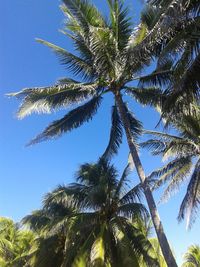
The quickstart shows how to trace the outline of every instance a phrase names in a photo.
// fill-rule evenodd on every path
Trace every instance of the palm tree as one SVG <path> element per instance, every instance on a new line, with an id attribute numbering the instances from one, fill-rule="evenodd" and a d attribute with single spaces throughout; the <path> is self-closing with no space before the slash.
<path id="1" fill-rule="evenodd" d="M 191 225 L 194 221 L 200 202 L 200 116 L 199 107 L 196 107 L 196 111 L 192 114 L 186 114 L 173 121 L 173 124 L 178 131 L 178 135 L 172 135 L 164 133 L 148 131 L 154 138 L 142 143 L 142 147 L 147 147 L 151 150 L 153 155 L 162 155 L 164 159 L 171 159 L 169 162 L 159 169 L 153 172 L 150 176 L 152 178 L 159 177 L 159 179 L 156 183 L 155 187 L 161 186 L 165 183 L 169 183 L 164 193 L 163 198 L 164 199 L 168 198 L 172 192 L 177 190 L 180 184 L 187 180 L 189 178 L 187 189 L 185 196 L 180 207 L 178 218 L 180 220 L 187 218 L 187 226 Z"/>
<path id="2" fill-rule="evenodd" d="M 90 121 L 96 113 L 106 93 L 111 93 L 114 98 L 114 105 L 112 109 L 112 124 L 109 144 L 104 154 L 104 158 L 109 158 L 116 153 L 122 141 L 123 128 L 124 128 L 131 155 L 135 165 L 139 177 L 144 187 L 144 191 L 154 225 L 162 250 L 164 256 L 168 266 L 173 267 L 177 265 L 170 249 L 156 206 L 152 193 L 147 183 L 145 183 L 145 173 L 139 157 L 136 140 L 141 131 L 141 124 L 130 111 L 127 105 L 123 100 L 122 96 L 124 92 L 129 92 L 140 93 L 136 89 L 127 87 L 128 83 L 137 78 L 143 67 L 149 64 L 151 57 L 145 55 L 142 61 L 137 50 L 140 44 L 148 32 L 147 24 L 141 23 L 134 31 L 131 19 L 128 14 L 128 9 L 123 6 L 122 1 L 112 0 L 106 0 L 110 9 L 110 19 L 108 20 L 91 4 L 87 1 L 75 0 L 65 0 L 62 9 L 67 18 L 63 33 L 71 39 L 77 52 L 73 54 L 60 47 L 48 42 L 41 40 L 37 41 L 48 46 L 58 55 L 62 63 L 68 67 L 82 81 L 65 78 L 59 81 L 56 85 L 48 87 L 32 88 L 25 89 L 16 93 L 10 95 L 24 99 L 18 113 L 18 117 L 22 118 L 34 112 L 43 113 L 67 107 L 72 104 L 78 106 L 68 112 L 64 117 L 51 123 L 45 130 L 29 143 L 33 144 L 57 137 L 80 126 L 85 122 Z M 151 76 L 155 77 L 159 74 L 156 73 Z M 134 51 L 138 53 L 136 57 Z"/>
<path id="3" fill-rule="evenodd" d="M 24 218 L 23 222 L 29 225 L 34 230 L 42 230 L 48 234 L 43 238 L 38 251 L 35 255 L 35 261 L 33 266 L 41 267 L 50 266 L 85 266 L 140 266 L 139 262 L 141 257 L 146 262 L 146 266 L 158 266 L 155 255 L 153 255 L 153 248 L 151 244 L 143 233 L 138 225 L 134 224 L 135 218 L 145 219 L 148 215 L 147 211 L 144 206 L 136 201 L 140 199 L 143 189 L 140 183 L 131 190 L 127 190 L 127 176 L 129 172 L 128 165 L 125 169 L 119 181 L 117 179 L 118 175 L 116 169 L 106 161 L 101 159 L 97 164 L 86 164 L 82 165 L 76 175 L 77 182 L 66 186 L 60 186 L 46 196 L 44 200 L 44 205 L 42 210 L 35 213 Z M 63 237 L 59 247 L 55 236 Z M 59 260 L 52 265 L 51 258 Z M 50 236 L 52 244 L 48 243 Z M 49 250 L 42 249 L 43 245 Z M 149 255 L 152 251 L 152 257 Z M 63 234 L 60 236 L 61 230 Z"/>
<path id="4" fill-rule="evenodd" d="M 185 253 L 184 258 L 185 262 L 182 265 L 182 267 L 196 267 L 200 266 L 200 246 L 198 245 L 193 245 L 189 247 L 187 252 Z"/>
<path id="5" fill-rule="evenodd" d="M 26 230 L 22 230 L 11 220 L 7 218 L 1 217 L 0 218 L 0 266 L 3 267 L 19 267 L 24 266 L 29 267 L 28 263 L 27 265 L 29 251 L 33 243 L 34 238 L 34 234 L 31 232 Z"/>

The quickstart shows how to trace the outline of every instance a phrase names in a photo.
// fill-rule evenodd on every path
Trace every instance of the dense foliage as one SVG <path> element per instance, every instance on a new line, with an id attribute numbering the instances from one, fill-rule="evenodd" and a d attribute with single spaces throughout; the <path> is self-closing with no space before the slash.
<path id="1" fill-rule="evenodd" d="M 23 267 L 21 266 L 31 267 L 28 263 L 30 255 L 29 254 L 30 249 L 32 248 L 35 235 L 31 231 L 20 229 L 18 225 L 14 223 L 11 219 L 0 217 L 0 266 L 3 267 Z"/>

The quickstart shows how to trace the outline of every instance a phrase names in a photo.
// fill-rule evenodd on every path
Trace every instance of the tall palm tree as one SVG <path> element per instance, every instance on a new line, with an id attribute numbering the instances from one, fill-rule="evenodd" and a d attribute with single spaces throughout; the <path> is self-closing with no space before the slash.
<path id="1" fill-rule="evenodd" d="M 148 216 L 147 211 L 143 205 L 135 201 L 140 199 L 143 190 L 141 185 L 137 185 L 132 190 L 127 190 L 127 185 L 128 165 L 125 169 L 120 179 L 116 180 L 118 175 L 116 169 L 106 161 L 101 160 L 96 164 L 86 164 L 82 165 L 77 173 L 76 178 L 77 182 L 66 186 L 60 186 L 46 196 L 44 200 L 44 205 L 42 210 L 35 213 L 24 218 L 24 223 L 29 224 L 33 230 L 42 230 L 48 233 L 39 243 L 39 249 L 35 256 L 35 261 L 33 265 L 38 267 L 53 266 L 88 266 L 140 266 L 140 257 L 146 262 L 146 266 L 158 266 L 155 255 L 153 255 L 153 248 L 151 244 L 138 226 L 132 222 L 136 218 L 143 220 Z M 60 236 L 61 231 L 65 231 L 59 247 L 54 237 Z M 52 244 L 48 244 L 50 236 Z M 57 260 L 52 264 L 52 258 Z M 71 207 L 71 211 L 69 213 L 69 207 Z M 44 245 L 48 250 L 44 249 Z M 152 258 L 149 253 L 152 253 Z"/>
<path id="2" fill-rule="evenodd" d="M 33 243 L 34 237 L 34 236 L 33 232 L 19 229 L 18 225 L 8 218 L 0 217 L 0 266 L 3 267 L 18 267 L 25 266 L 29 267 L 28 262 L 28 257 L 29 251 Z"/>
<path id="3" fill-rule="evenodd" d="M 133 159 L 139 177 L 144 186 L 146 198 L 162 251 L 168 266 L 173 267 L 177 265 L 170 249 L 156 206 L 152 193 L 149 187 L 145 182 L 145 173 L 139 157 L 136 140 L 141 131 L 141 124 L 130 111 L 127 105 L 123 100 L 123 93 L 128 91 L 138 93 L 136 89 L 127 87 L 128 83 L 137 78 L 144 66 L 149 64 L 150 60 L 150 56 L 144 56 L 142 61 L 139 56 L 138 47 L 148 32 L 147 24 L 141 23 L 134 31 L 131 19 L 128 14 L 128 9 L 124 7 L 123 2 L 115 0 L 106 0 L 110 9 L 110 16 L 109 20 L 100 13 L 97 8 L 87 1 L 75 0 L 65 0 L 62 9 L 67 18 L 63 33 L 72 40 L 77 53 L 73 54 L 60 47 L 48 42 L 41 40 L 37 41 L 48 46 L 58 55 L 62 63 L 68 67 L 81 81 L 67 78 L 62 79 L 56 85 L 48 87 L 32 88 L 25 89 L 16 93 L 10 95 L 24 99 L 18 113 L 18 117 L 22 118 L 34 112 L 49 112 L 75 104 L 77 107 L 68 112 L 64 117 L 51 123 L 43 132 L 29 143 L 34 144 L 49 139 L 55 138 L 80 126 L 85 122 L 90 121 L 97 111 L 106 93 L 111 93 L 114 98 L 114 105 L 112 109 L 112 124 L 109 143 L 104 155 L 105 158 L 109 158 L 116 153 L 122 141 L 123 128 L 124 128 L 131 155 Z M 166 64 L 160 70 L 165 69 L 167 75 Z M 154 73 L 151 77 L 156 77 L 159 73 Z M 138 54 L 137 56 L 133 55 L 135 50 Z"/>
<path id="4" fill-rule="evenodd" d="M 168 198 L 172 192 L 177 190 L 181 183 L 185 182 L 189 177 L 189 181 L 186 193 L 180 207 L 178 218 L 180 220 L 187 218 L 187 226 L 191 225 L 194 221 L 199 207 L 200 199 L 200 112 L 199 107 L 196 107 L 196 111 L 192 114 L 181 114 L 183 115 L 172 122 L 178 132 L 178 135 L 172 135 L 165 133 L 148 131 L 153 137 L 153 138 L 141 144 L 143 147 L 147 147 L 151 150 L 153 155 L 162 155 L 165 160 L 171 158 L 169 162 L 159 169 L 153 172 L 150 176 L 152 178 L 159 177 L 159 179 L 156 183 L 155 187 L 161 186 L 165 183 L 169 183 L 164 193 L 163 198 L 164 199 Z"/>
<path id="5" fill-rule="evenodd" d="M 193 245 L 189 247 L 187 252 L 184 254 L 184 258 L 185 262 L 182 265 L 182 267 L 196 267 L 200 266 L 200 246 L 198 245 Z"/>

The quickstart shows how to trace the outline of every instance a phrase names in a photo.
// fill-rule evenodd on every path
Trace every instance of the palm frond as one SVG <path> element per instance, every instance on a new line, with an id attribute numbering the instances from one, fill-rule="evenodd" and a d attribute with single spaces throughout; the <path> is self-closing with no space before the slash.
<path id="1" fill-rule="evenodd" d="M 61 62 L 61 64 L 66 65 L 67 65 L 67 69 L 71 70 L 75 75 L 82 75 L 82 77 L 87 79 L 89 78 L 93 80 L 96 76 L 95 71 L 91 65 L 92 64 L 89 64 L 83 59 L 65 50 L 65 49 L 55 45 L 49 42 L 45 41 L 41 39 L 37 39 L 37 41 L 51 48 L 58 56 Z"/>
<path id="2" fill-rule="evenodd" d="M 200 263 L 200 249 L 199 245 L 191 245 L 188 249 L 186 253 L 184 255 L 184 262 L 181 267 L 197 267 Z"/>
<path id="3" fill-rule="evenodd" d="M 131 33 L 131 20 L 129 16 L 128 18 L 128 14 L 129 12 L 127 7 L 126 9 L 123 5 L 123 3 L 121 0 L 119 1 L 111 0 L 107 0 L 110 9 L 110 13 L 111 25 L 112 30 L 115 40 L 116 40 L 117 48 L 121 51 L 125 48 L 129 39 L 129 37 Z"/>
<path id="4" fill-rule="evenodd" d="M 105 22 L 104 19 L 96 7 L 92 5 L 89 1 L 85 0 L 86 1 L 76 0 L 63 0 L 64 4 L 66 8 L 65 12 L 66 12 L 74 19 L 75 19 L 85 32 L 88 32 L 89 28 L 89 26 L 103 26 Z"/>
<path id="5" fill-rule="evenodd" d="M 27 145 L 31 145 L 57 137 L 61 135 L 65 132 L 69 132 L 73 129 L 80 127 L 84 122 L 87 122 L 92 119 L 92 118 L 95 114 L 101 102 L 102 98 L 100 96 L 94 97 L 89 101 L 83 105 L 76 108 L 71 111 L 61 119 L 53 122 L 40 134 Z"/>
<path id="6" fill-rule="evenodd" d="M 133 218 L 134 216 L 138 216 L 146 218 L 148 218 L 149 215 L 147 210 L 144 206 L 143 204 L 139 203 L 126 203 L 128 204 L 124 204 L 119 207 L 117 213 L 118 211 L 118 214 L 123 216 L 127 218 Z"/>
<path id="7" fill-rule="evenodd" d="M 138 200 L 140 201 L 143 193 L 143 188 L 142 184 L 139 184 L 137 185 L 130 190 L 120 199 L 119 203 L 122 204 L 130 203 L 135 202 Z"/>
<path id="8" fill-rule="evenodd" d="M 142 104 L 143 105 L 149 105 L 155 107 L 161 107 L 163 102 L 165 101 L 166 97 L 159 88 L 142 88 L 126 87 L 126 92 L 138 102 Z"/>
<path id="9" fill-rule="evenodd" d="M 186 163 L 181 165 L 181 164 L 178 165 L 175 171 L 171 170 L 171 176 L 169 171 L 169 176 L 168 176 L 167 172 L 161 179 L 165 177 L 167 181 L 167 175 L 169 180 L 169 178 L 171 178 L 171 179 L 161 198 L 161 200 L 162 202 L 168 200 L 172 194 L 173 193 L 177 192 L 179 188 L 181 183 L 185 181 L 189 176 L 191 172 L 192 166 L 191 160 L 189 158 L 187 163 L 187 160 Z"/>
<path id="10" fill-rule="evenodd" d="M 173 177 L 180 172 L 182 168 L 184 168 L 187 164 L 188 168 L 191 168 L 191 163 L 192 165 L 191 158 L 192 157 L 183 157 L 181 158 L 176 158 L 168 163 L 162 167 L 152 172 L 152 173 L 147 177 L 151 179 L 154 178 L 159 178 L 159 180 L 155 182 L 154 188 L 156 188 L 162 185 L 167 181 Z"/>
<path id="11" fill-rule="evenodd" d="M 194 156 L 198 154 L 198 146 L 196 142 L 195 138 L 186 138 L 179 136 L 172 135 L 165 133 L 158 132 L 152 131 L 146 131 L 146 133 L 153 135 L 157 138 L 151 139 L 141 143 L 141 147 L 150 149 L 153 155 L 157 155 L 162 154 L 163 156 L 163 160 L 165 160 L 169 158 L 170 157 L 178 157 L 178 158 L 190 156 Z M 182 135 L 185 135 L 183 134 L 187 132 L 186 131 L 182 131 Z M 178 125 L 177 123 L 177 128 L 179 128 Z M 184 127 L 185 129 L 188 127 Z M 189 132 L 188 135 L 189 137 Z"/>
<path id="12" fill-rule="evenodd" d="M 77 104 L 82 101 L 94 95 L 98 89 L 98 85 L 95 83 L 91 83 L 86 84 L 67 79 L 61 79 L 59 85 L 57 85 L 50 87 L 33 88 L 25 89 L 21 91 L 16 93 L 11 93 L 7 95 L 10 96 L 24 99 L 22 103 L 17 114 L 20 119 L 24 118 L 25 116 L 29 115 L 34 112 L 41 113 L 49 113 L 53 110 L 56 110 L 60 108 L 63 108 L 72 104 Z"/>
<path id="13" fill-rule="evenodd" d="M 140 77 L 138 86 L 140 87 L 138 88 L 144 88 L 144 86 L 149 87 L 154 87 L 165 88 L 170 84 L 172 77 L 172 70 L 163 68 L 158 68 L 160 69 L 157 69 L 150 74 L 145 76 Z M 169 67 L 171 66 L 166 66 Z"/>
<path id="14" fill-rule="evenodd" d="M 108 80 L 112 77 L 119 73 L 119 69 L 121 69 L 121 67 L 118 63 L 116 59 L 116 44 L 111 31 L 109 28 L 91 28 L 90 31 L 90 47 L 92 52 L 94 56 L 94 65 L 99 77 L 104 77 L 104 80 Z"/>
<path id="15" fill-rule="evenodd" d="M 119 148 L 122 142 L 123 130 L 123 126 L 116 106 L 113 106 L 112 109 L 112 118 L 110 134 L 110 138 L 109 143 L 105 151 L 102 156 L 102 158 L 109 159 L 115 154 L 117 154 Z"/>
<path id="16" fill-rule="evenodd" d="M 161 154 L 165 151 L 166 147 L 165 141 L 164 143 L 162 140 L 152 139 L 150 139 L 144 142 L 140 143 L 140 147 L 145 148 L 146 148 L 151 151 L 152 155 L 157 155 Z"/>
<path id="17" fill-rule="evenodd" d="M 105 226 L 103 225 L 102 224 L 99 236 L 96 239 L 92 246 L 90 256 L 91 266 L 95 266 L 104 267 L 105 265 L 105 252 L 104 235 L 104 230 Z"/>
<path id="18" fill-rule="evenodd" d="M 133 140 L 137 140 L 137 139 L 142 133 L 142 123 L 138 120 L 136 119 L 134 114 L 130 111 L 127 105 L 128 104 L 124 104 L 124 108 L 125 110 L 130 123 L 131 130 L 132 136 L 135 139 Z"/>
<path id="19" fill-rule="evenodd" d="M 196 164 L 192 175 L 190 181 L 188 185 L 186 194 L 182 202 L 179 213 L 178 217 L 179 221 L 180 221 L 186 217 L 187 219 L 187 227 L 191 227 L 192 223 L 194 223 L 196 217 L 197 211 L 199 207 L 200 201 L 200 160 L 198 160 Z"/>
<path id="20" fill-rule="evenodd" d="M 37 210 L 33 212 L 31 213 L 33 214 L 25 216 L 22 220 L 22 224 L 29 226 L 30 228 L 31 229 L 37 232 L 46 227 L 46 224 L 47 226 L 49 222 L 50 224 L 51 219 L 44 210 Z"/>
<path id="21" fill-rule="evenodd" d="M 122 194 L 122 190 L 125 185 L 126 181 L 127 183 L 127 178 L 130 173 L 130 164 L 128 164 L 125 168 L 119 181 L 116 188 L 115 192 L 114 197 L 118 197 L 119 199 L 121 192 Z"/>

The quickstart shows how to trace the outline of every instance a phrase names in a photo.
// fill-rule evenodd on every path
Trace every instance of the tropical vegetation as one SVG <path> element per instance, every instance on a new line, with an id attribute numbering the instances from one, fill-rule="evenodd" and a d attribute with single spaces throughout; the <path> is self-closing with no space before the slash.
<path id="1" fill-rule="evenodd" d="M 183 267 L 196 267 L 200 266 L 200 246 L 198 245 L 191 245 L 188 249 L 188 250 L 184 255 L 184 261 L 185 261 L 182 266 Z"/>
<path id="2" fill-rule="evenodd" d="M 179 219 L 188 218 L 188 223 L 192 223 L 200 201 L 199 173 L 199 91 L 200 87 L 199 72 L 200 4 L 199 0 L 149 0 L 141 14 L 141 20 L 137 27 L 134 27 L 132 16 L 122 0 L 107 0 L 109 11 L 109 19 L 90 2 L 86 0 L 63 0 L 62 10 L 66 18 L 63 33 L 72 41 L 75 51 L 71 53 L 63 48 L 38 38 L 39 42 L 51 48 L 58 56 L 62 64 L 72 71 L 74 79 L 66 77 L 59 80 L 55 85 L 46 87 L 28 88 L 10 95 L 23 100 L 18 112 L 18 117 L 22 118 L 33 113 L 48 113 L 64 108 L 72 107 L 64 117 L 53 122 L 40 134 L 31 141 L 29 145 L 58 137 L 90 121 L 97 112 L 105 96 L 109 94 L 113 96 L 110 137 L 108 144 L 98 164 L 93 166 L 87 164 L 82 166 L 86 173 L 81 173 L 74 185 L 59 187 L 46 198 L 44 208 L 25 218 L 25 222 L 30 222 L 30 227 L 39 233 L 36 248 L 33 252 L 35 262 L 41 257 L 49 262 L 50 257 L 42 257 L 46 241 L 52 243 L 51 252 L 55 257 L 54 265 L 63 266 L 70 264 L 76 266 L 89 265 L 110 266 L 119 257 L 115 264 L 120 263 L 125 266 L 133 264 L 140 266 L 137 253 L 144 256 L 145 264 L 150 264 L 153 254 L 144 251 L 145 247 L 136 248 L 135 235 L 140 237 L 155 251 L 156 245 L 158 254 L 161 248 L 167 266 L 173 267 L 177 265 L 164 231 L 152 193 L 152 179 L 159 177 L 154 187 L 159 186 L 165 182 L 170 181 L 164 195 L 168 195 L 188 177 L 190 178 L 186 194 L 180 208 Z M 160 122 L 164 121 L 165 127 L 175 127 L 180 135 L 172 135 L 167 133 L 149 132 L 156 137 L 142 144 L 153 150 L 153 154 L 159 154 L 165 157 L 169 156 L 173 158 L 165 166 L 146 177 L 139 155 L 138 139 L 143 132 L 142 124 L 130 109 L 125 99 L 126 95 L 142 104 L 155 107 L 161 114 Z M 108 162 L 117 154 L 125 133 L 131 156 L 141 184 L 130 190 L 134 197 L 121 204 L 120 190 L 123 185 L 123 176 L 118 182 L 115 172 Z M 140 217 L 147 213 L 143 205 L 134 202 L 139 193 L 134 194 L 136 189 L 144 192 L 159 243 L 155 245 L 157 241 L 151 243 L 146 235 L 136 234 L 138 230 L 133 219 L 135 213 Z M 76 246 L 78 241 L 81 248 L 78 253 L 78 258 L 68 253 L 63 253 Z M 109 174 L 106 180 L 102 178 L 100 167 L 105 165 Z M 119 252 L 114 260 L 112 256 L 112 245 Z M 156 69 L 148 74 L 147 68 L 152 62 Z M 133 81 L 139 81 L 137 87 Z M 139 210 L 130 210 L 133 206 Z M 94 250 L 99 251 L 95 257 Z M 85 223 L 88 219 L 92 224 Z M 82 231 L 86 224 L 87 230 Z M 95 174 L 95 168 L 100 172 Z M 123 259 L 119 258 L 123 254 Z M 127 259 L 126 263 L 122 262 Z"/>
<path id="3" fill-rule="evenodd" d="M 20 229 L 19 225 L 15 224 L 11 219 L 0 217 L 0 266 L 3 267 L 20 267 L 24 266 L 29 267 L 31 266 L 28 264 L 29 259 L 29 255 L 28 257 L 29 252 L 32 247 L 35 236 L 33 232 L 24 229 Z"/>
<path id="4" fill-rule="evenodd" d="M 106 19 L 105 16 L 100 13 L 96 7 L 87 1 L 73 0 L 65 0 L 62 9 L 67 19 L 63 33 L 69 37 L 73 43 L 77 53 L 73 54 L 58 46 L 43 40 L 37 40 L 52 49 L 59 57 L 62 63 L 68 67 L 79 80 L 64 78 L 55 85 L 50 87 L 34 88 L 25 89 L 17 93 L 10 95 L 24 99 L 18 113 L 18 117 L 22 118 L 34 112 L 44 113 L 61 108 L 65 108 L 70 105 L 77 105 L 62 118 L 53 122 L 40 134 L 29 143 L 32 144 L 57 137 L 78 127 L 92 119 L 97 112 L 104 96 L 110 92 L 114 98 L 114 105 L 112 108 L 112 123 L 109 143 L 103 157 L 108 158 L 117 153 L 119 147 L 122 142 L 123 128 L 124 128 L 131 155 L 141 182 L 144 184 L 145 195 L 160 244 L 165 258 L 169 266 L 177 266 L 169 245 L 161 223 L 152 193 L 148 185 L 145 181 L 146 176 L 138 154 L 137 141 L 138 134 L 141 134 L 142 125 L 131 111 L 123 100 L 122 95 L 128 91 L 133 92 L 132 96 L 136 90 L 127 86 L 134 79 L 136 79 L 141 71 L 151 60 L 150 56 L 144 57 L 142 61 L 138 53 L 134 57 L 134 51 L 138 51 L 138 48 L 148 33 L 149 20 L 144 18 L 140 25 L 134 31 L 132 21 L 130 16 L 128 10 L 121 1 L 107 1 L 110 11 L 110 20 Z M 160 70 L 153 74 L 153 78 L 159 75 Z M 161 68 L 161 73 L 166 66 L 165 63 Z"/>

